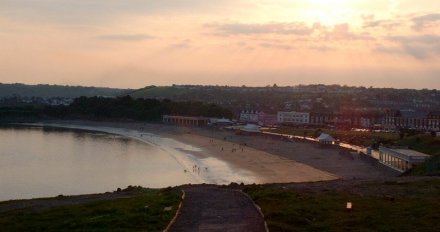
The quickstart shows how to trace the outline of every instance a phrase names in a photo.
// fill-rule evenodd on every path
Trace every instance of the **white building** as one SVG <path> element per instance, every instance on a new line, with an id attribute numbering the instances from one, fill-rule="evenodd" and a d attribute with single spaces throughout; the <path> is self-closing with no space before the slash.
<path id="1" fill-rule="evenodd" d="M 380 146 L 379 151 L 379 162 L 383 164 L 401 172 L 404 172 L 412 168 L 416 165 L 420 164 L 430 157 L 429 155 L 419 152 L 413 150 L 405 149 L 393 149 Z"/>
<path id="2" fill-rule="evenodd" d="M 321 133 L 321 135 L 317 138 L 319 142 L 319 143 L 329 145 L 333 144 L 335 141 L 335 139 L 331 136 L 329 134 Z"/>
<path id="3" fill-rule="evenodd" d="M 305 112 L 295 112 L 291 111 L 293 112 L 278 112 L 277 117 L 277 119 L 279 123 L 298 124 L 308 124 L 310 121 L 310 114 Z"/>
<path id="4" fill-rule="evenodd" d="M 245 110 L 247 111 L 242 110 L 240 114 L 240 121 L 243 122 L 250 122 L 257 123 L 259 119 L 259 115 L 257 111 L 249 110 L 251 111 Z"/>

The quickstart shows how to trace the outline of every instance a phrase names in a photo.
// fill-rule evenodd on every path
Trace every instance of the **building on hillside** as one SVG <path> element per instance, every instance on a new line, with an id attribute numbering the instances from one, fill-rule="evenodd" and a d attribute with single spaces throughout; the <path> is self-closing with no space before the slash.
<path id="1" fill-rule="evenodd" d="M 310 124 L 317 125 L 325 125 L 332 124 L 334 121 L 333 114 L 331 113 L 325 113 L 311 112 L 310 115 Z"/>
<path id="2" fill-rule="evenodd" d="M 278 112 L 277 117 L 277 119 L 278 123 L 285 124 L 308 124 L 310 121 L 310 114 L 305 112 L 297 112 L 291 111 L 293 112 Z"/>
<path id="3" fill-rule="evenodd" d="M 391 110 L 386 113 L 383 125 L 385 129 L 394 130 L 402 128 L 424 130 L 432 130 L 436 131 L 440 130 L 440 112 L 433 112 L 427 113 L 422 111 L 406 110 Z"/>
<path id="4" fill-rule="evenodd" d="M 164 115 L 163 118 L 163 123 L 168 124 L 184 126 L 207 126 L 210 120 L 209 118 L 203 117 L 180 116 L 178 116 Z"/>
<path id="5" fill-rule="evenodd" d="M 428 128 L 435 131 L 440 131 L 440 111 L 433 111 L 428 114 Z"/>
<path id="6" fill-rule="evenodd" d="M 258 124 L 264 126 L 273 126 L 277 124 L 278 123 L 277 119 L 277 115 L 275 114 L 267 114 L 261 111 L 261 112 L 258 113 Z"/>
<path id="7" fill-rule="evenodd" d="M 423 162 L 431 156 L 417 151 L 406 149 L 393 149 L 380 146 L 379 151 L 379 162 L 385 165 L 401 172 L 404 172 Z"/>
<path id="8" fill-rule="evenodd" d="M 253 123 L 257 123 L 258 121 L 258 111 L 248 110 L 242 110 L 240 114 L 239 122 Z"/>

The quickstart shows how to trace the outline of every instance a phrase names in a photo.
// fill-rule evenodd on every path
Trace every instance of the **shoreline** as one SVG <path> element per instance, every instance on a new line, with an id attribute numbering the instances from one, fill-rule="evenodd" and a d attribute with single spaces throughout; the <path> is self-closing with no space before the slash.
<path id="1" fill-rule="evenodd" d="M 177 146 L 185 153 L 193 156 L 202 168 L 206 166 L 206 172 L 210 172 L 220 162 L 215 162 L 216 159 L 224 162 L 231 167 L 230 175 L 234 175 L 238 174 L 238 176 L 228 176 L 224 181 L 209 183 L 212 184 L 227 184 L 231 182 L 250 184 L 287 183 L 308 182 L 325 181 L 339 179 L 336 175 L 317 169 L 305 164 L 247 146 L 242 146 L 231 141 L 212 138 L 201 134 L 187 128 L 182 128 L 166 125 L 158 124 L 138 123 L 93 122 L 87 121 L 45 121 L 47 122 L 21 124 L 21 125 L 40 126 L 74 129 L 78 129 L 117 134 L 156 146 L 164 146 L 153 141 L 147 136 L 169 139 L 182 143 Z M 236 179 L 237 181 L 228 181 L 227 179 Z M 225 179 L 218 176 L 212 178 Z M 221 167 L 225 169 L 228 167 Z"/>

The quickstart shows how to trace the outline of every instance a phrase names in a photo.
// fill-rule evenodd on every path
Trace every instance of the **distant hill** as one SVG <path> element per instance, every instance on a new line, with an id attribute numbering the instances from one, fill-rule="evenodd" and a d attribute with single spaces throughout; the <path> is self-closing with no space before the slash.
<path id="1" fill-rule="evenodd" d="M 172 98 L 177 97 L 181 95 L 188 94 L 191 92 L 191 89 L 178 87 L 170 86 L 147 86 L 147 87 L 132 91 L 128 94 L 134 98 Z"/>
<path id="2" fill-rule="evenodd" d="M 242 110 L 254 110 L 263 111 L 267 113 L 275 113 L 281 110 L 291 111 L 322 112 L 339 112 L 343 111 L 354 112 L 363 112 L 372 113 L 382 112 L 386 109 L 414 109 L 422 111 L 432 111 L 440 109 L 440 91 L 424 89 L 423 90 L 407 89 L 377 88 L 355 87 L 335 85 L 308 85 L 288 86 L 280 87 L 275 85 L 262 87 L 230 86 L 212 86 L 190 85 L 175 85 L 171 86 L 149 86 L 127 93 L 134 98 L 144 98 L 167 99 L 174 101 L 198 101 L 206 103 L 212 103 L 229 109 L 236 113 Z"/>
<path id="3" fill-rule="evenodd" d="M 43 84 L 37 85 L 28 85 L 16 83 L 16 84 L 0 84 L 0 97 L 6 97 L 11 96 L 18 95 L 22 97 L 61 97 L 74 98 L 82 96 L 92 97 L 93 96 L 117 96 L 122 95 L 133 90 L 109 88 L 95 87 L 72 86 L 52 85 L 47 85 Z"/>

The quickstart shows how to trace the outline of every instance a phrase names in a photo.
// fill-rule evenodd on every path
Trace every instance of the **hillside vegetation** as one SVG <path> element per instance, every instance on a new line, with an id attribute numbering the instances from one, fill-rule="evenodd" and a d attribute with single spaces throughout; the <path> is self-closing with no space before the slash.
<path id="1" fill-rule="evenodd" d="M 53 118 L 58 119 L 74 119 L 97 120 L 127 120 L 150 121 L 160 121 L 163 115 L 169 114 L 170 115 L 197 116 L 223 118 L 232 118 L 233 114 L 230 110 L 220 107 L 214 104 L 209 104 L 198 102 L 176 102 L 168 100 L 146 99 L 134 99 L 128 96 L 123 97 L 112 98 L 98 97 L 84 97 L 76 98 L 71 105 L 67 106 L 26 107 L 12 108 L 0 108 L 0 121 L 6 121 L 13 122 L 28 118 L 35 119 Z"/>
<path id="2" fill-rule="evenodd" d="M 175 214 L 181 199 L 181 192 L 176 189 L 155 190 L 139 188 L 131 188 L 123 191 L 131 191 L 130 195 L 115 199 L 96 200 L 92 202 L 84 203 L 79 202 L 68 205 L 60 206 L 51 206 L 60 202 L 83 197 L 59 197 L 50 199 L 46 199 L 47 205 L 36 207 L 26 207 L 18 209 L 8 210 L 0 210 L 0 224 L 1 231 L 46 231 L 44 232 L 72 231 L 160 231 L 164 230 Z M 31 200 L 17 201 L 16 204 L 26 205 L 28 201 L 39 201 L 39 199 Z M 0 209 L 5 204 L 12 204 L 9 202 L 0 203 Z"/>
<path id="3" fill-rule="evenodd" d="M 51 85 L 37 85 L 13 84 L 0 84 L 0 97 L 6 97 L 11 96 L 18 95 L 22 97 L 43 97 L 47 98 L 52 97 L 61 97 L 74 98 L 82 96 L 88 96 L 86 97 L 97 96 L 118 96 L 124 93 L 128 92 L 128 90 L 124 89 L 109 88 L 93 87 L 73 86 Z"/>

